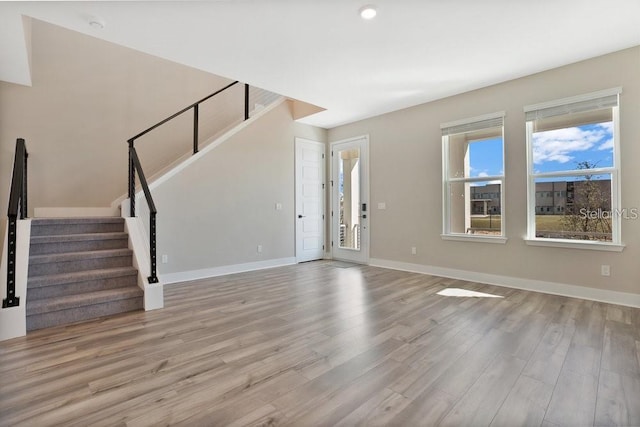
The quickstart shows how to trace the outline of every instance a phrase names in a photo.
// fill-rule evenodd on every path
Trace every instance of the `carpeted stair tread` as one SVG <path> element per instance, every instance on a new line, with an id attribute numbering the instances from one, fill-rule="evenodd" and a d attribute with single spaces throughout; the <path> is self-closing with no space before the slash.
<path id="1" fill-rule="evenodd" d="M 31 237 L 31 244 L 57 243 L 64 242 L 86 241 L 95 240 L 104 240 L 127 239 L 128 235 L 124 232 L 105 232 L 103 233 L 93 233 L 71 234 L 51 235 L 35 236 Z"/>
<path id="2" fill-rule="evenodd" d="M 123 267 L 97 269 L 37 276 L 33 276 L 28 279 L 27 290 L 27 296 L 28 300 L 32 300 L 52 298 L 70 295 L 82 294 L 110 289 L 121 288 L 130 286 L 135 287 L 138 285 L 138 273 L 136 269 L 130 265 Z"/>
<path id="3" fill-rule="evenodd" d="M 92 217 L 88 218 L 38 218 L 32 219 L 31 228 L 31 233 L 32 237 L 39 236 L 76 234 L 97 233 L 104 233 L 123 232 L 125 222 L 123 218 L 119 217 Z"/>
<path id="4" fill-rule="evenodd" d="M 133 251 L 127 248 L 121 248 L 119 249 L 114 249 L 90 251 L 74 252 L 51 254 L 47 254 L 30 256 L 30 265 L 42 264 L 49 263 L 66 262 L 90 259 L 117 257 L 128 256 L 132 255 Z"/>
<path id="5" fill-rule="evenodd" d="M 102 223 L 124 223 L 124 219 L 121 217 L 77 217 L 73 218 L 31 218 L 32 225 L 73 224 Z"/>
<path id="6" fill-rule="evenodd" d="M 118 315 L 129 312 L 142 310 L 144 307 L 143 296 L 138 297 L 123 299 L 64 310 L 55 311 L 32 315 L 26 317 L 26 326 L 28 331 L 64 325 L 101 318 L 109 316 Z"/>
<path id="7" fill-rule="evenodd" d="M 142 298 L 143 292 L 140 288 L 131 286 L 131 287 L 118 288 L 81 294 L 27 301 L 26 310 L 28 316 L 54 312 L 63 310 L 74 309 L 93 305 L 134 298 Z"/>
<path id="8" fill-rule="evenodd" d="M 60 274 L 82 271 L 110 268 L 132 266 L 133 251 L 127 248 L 119 248 L 121 249 L 94 250 L 79 252 L 58 253 L 35 255 L 29 257 L 30 262 L 28 271 L 29 277 Z"/>
<path id="9" fill-rule="evenodd" d="M 73 234 L 51 235 L 33 236 L 30 241 L 30 251 L 31 255 L 40 255 L 61 253 L 65 253 L 127 248 L 128 246 L 128 235 L 124 232 L 105 232 L 103 233 L 89 233 Z"/>
<path id="10" fill-rule="evenodd" d="M 35 288 L 51 286 L 62 284 L 74 283 L 84 281 L 104 279 L 105 278 L 131 276 L 137 276 L 137 270 L 133 267 L 118 267 L 114 268 L 109 268 L 58 274 L 57 274 L 28 277 L 28 288 Z"/>

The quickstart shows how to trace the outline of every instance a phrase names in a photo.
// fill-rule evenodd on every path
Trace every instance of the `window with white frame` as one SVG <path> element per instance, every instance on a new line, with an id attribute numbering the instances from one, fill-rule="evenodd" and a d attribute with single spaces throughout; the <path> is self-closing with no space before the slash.
<path id="1" fill-rule="evenodd" d="M 504 111 L 482 116 L 442 124 L 443 182 L 443 238 L 468 239 L 504 242 L 504 146 L 503 133 Z"/>
<path id="2" fill-rule="evenodd" d="M 535 244 L 545 242 L 599 248 L 621 244 L 620 223 L 623 212 L 620 204 L 619 171 L 618 100 L 621 89 L 615 88 L 598 92 L 524 107 L 526 121 L 528 169 L 528 242 Z"/>

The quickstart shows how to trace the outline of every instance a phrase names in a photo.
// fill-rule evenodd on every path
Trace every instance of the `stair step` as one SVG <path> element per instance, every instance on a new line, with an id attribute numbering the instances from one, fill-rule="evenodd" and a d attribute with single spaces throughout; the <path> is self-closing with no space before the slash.
<path id="1" fill-rule="evenodd" d="M 86 293 L 82 294 L 27 301 L 26 309 L 27 315 L 27 330 L 29 331 L 101 317 L 131 311 L 143 309 L 144 305 L 142 290 L 137 287 L 127 287 Z"/>
<path id="2" fill-rule="evenodd" d="M 94 233 L 124 232 L 124 219 L 120 217 L 91 217 L 87 218 L 33 218 L 31 224 L 31 236 L 58 235 Z"/>
<path id="3" fill-rule="evenodd" d="M 32 236 L 30 244 L 30 254 L 35 255 L 87 251 L 91 251 L 107 249 L 127 248 L 128 244 L 128 235 L 124 232 L 106 232 L 104 233 L 90 233 L 78 234 L 54 235 Z"/>
<path id="4" fill-rule="evenodd" d="M 27 287 L 27 297 L 28 301 L 46 298 L 51 298 L 76 294 L 80 294 L 97 291 L 137 285 L 137 270 L 130 266 L 128 267 L 122 267 L 60 274 L 29 277 Z"/>
<path id="5" fill-rule="evenodd" d="M 138 272 L 133 266 L 133 252 L 128 247 L 128 234 L 124 231 L 125 220 L 119 217 L 97 217 L 77 218 L 36 218 L 32 220 L 26 309 L 28 331 L 67 324 L 132 311 L 144 309 L 144 292 L 138 286 Z"/>
<path id="6" fill-rule="evenodd" d="M 78 308 L 113 301 L 138 297 L 142 297 L 143 293 L 141 289 L 137 287 L 126 287 L 121 288 L 105 290 L 67 296 L 57 297 L 38 300 L 27 301 L 26 311 L 28 316 L 70 309 L 71 308 Z"/>
<path id="7" fill-rule="evenodd" d="M 111 249 L 107 250 L 89 251 L 56 254 L 33 255 L 29 257 L 29 277 L 45 275 L 50 275 L 75 272 L 89 270 L 103 269 L 117 267 L 124 267 L 132 265 L 132 250 L 128 249 Z"/>

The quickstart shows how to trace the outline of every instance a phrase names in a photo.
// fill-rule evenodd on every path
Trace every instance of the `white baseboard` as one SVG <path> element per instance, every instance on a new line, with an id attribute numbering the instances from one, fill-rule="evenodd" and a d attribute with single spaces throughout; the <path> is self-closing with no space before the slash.
<path id="1" fill-rule="evenodd" d="M 259 270 L 296 264 L 295 256 L 286 258 L 274 259 L 240 264 L 222 266 L 203 269 L 186 271 L 174 273 L 164 274 L 160 275 L 160 279 L 163 284 L 168 284 L 189 281 L 197 280 L 226 275 L 231 274 Z"/>
<path id="2" fill-rule="evenodd" d="M 489 284 L 499 286 L 557 295 L 638 308 L 640 308 L 640 294 L 636 294 L 599 289 L 575 285 L 498 275 L 426 265 L 371 258 L 369 265 L 379 267 L 463 280 Z"/>
<path id="3" fill-rule="evenodd" d="M 39 208 L 34 208 L 34 217 L 39 218 L 55 218 L 88 217 L 105 217 L 120 216 L 120 211 L 118 208 L 110 207 L 41 207 Z"/>

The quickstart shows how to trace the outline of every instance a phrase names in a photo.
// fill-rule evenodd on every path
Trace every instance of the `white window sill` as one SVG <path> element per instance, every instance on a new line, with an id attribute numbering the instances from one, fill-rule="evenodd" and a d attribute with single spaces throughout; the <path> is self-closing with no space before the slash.
<path id="1" fill-rule="evenodd" d="M 441 234 L 442 240 L 459 241 L 471 242 L 486 243 L 491 243 L 504 244 L 507 242 L 507 238 L 502 236 L 482 236 L 478 235 L 456 234 Z"/>
<path id="2" fill-rule="evenodd" d="M 539 238 L 533 239 L 524 238 L 525 243 L 531 246 L 554 247 L 560 248 L 577 249 L 614 252 L 622 252 L 625 246 L 624 244 L 618 244 L 606 242 L 584 241 L 574 241 L 562 239 Z"/>

